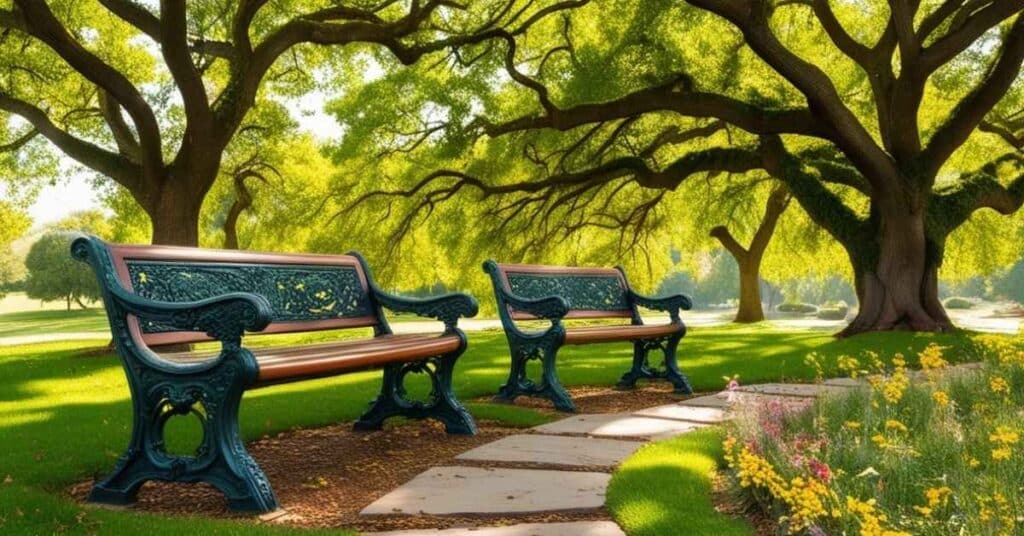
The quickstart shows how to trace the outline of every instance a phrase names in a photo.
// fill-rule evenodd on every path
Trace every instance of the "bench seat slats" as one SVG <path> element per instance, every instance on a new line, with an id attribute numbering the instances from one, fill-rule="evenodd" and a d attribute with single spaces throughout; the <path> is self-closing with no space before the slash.
<path id="1" fill-rule="evenodd" d="M 315 350 L 309 348 L 282 350 L 269 349 L 254 352 L 259 365 L 258 386 L 301 378 L 309 378 L 378 367 L 395 362 L 406 362 L 454 351 L 459 348 L 461 341 L 457 335 L 392 335 L 368 340 L 346 341 L 330 346 L 323 346 Z"/>
<path id="2" fill-rule="evenodd" d="M 661 325 L 613 325 L 570 328 L 566 329 L 565 343 L 570 345 L 607 342 L 630 341 L 639 339 L 668 336 L 676 333 L 686 328 L 679 324 L 663 324 Z"/>

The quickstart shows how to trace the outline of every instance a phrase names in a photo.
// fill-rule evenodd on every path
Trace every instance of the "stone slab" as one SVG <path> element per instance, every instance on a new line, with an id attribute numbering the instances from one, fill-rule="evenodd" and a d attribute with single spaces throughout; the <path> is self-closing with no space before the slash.
<path id="1" fill-rule="evenodd" d="M 493 527 L 412 530 L 370 533 L 363 533 L 363 536 L 571 536 L 625 536 L 624 532 L 612 521 L 581 521 L 576 522 L 535 523 Z"/>
<path id="2" fill-rule="evenodd" d="M 687 399 L 680 402 L 678 405 L 692 407 L 706 407 L 727 410 L 730 405 L 729 397 L 727 392 L 701 396 Z"/>
<path id="3" fill-rule="evenodd" d="M 843 387 L 818 384 L 795 384 L 773 383 L 762 384 L 748 385 L 740 387 L 735 391 L 742 393 L 751 393 L 775 396 L 806 397 L 817 397 L 826 394 L 839 394 L 847 392 Z"/>
<path id="4" fill-rule="evenodd" d="M 861 379 L 847 378 L 832 378 L 824 381 L 824 385 L 835 387 L 854 388 L 862 387 L 869 385 L 866 381 Z"/>
<path id="5" fill-rule="evenodd" d="M 445 515 L 485 515 L 518 514 L 572 511 L 596 511 L 602 507 L 610 474 L 591 472 L 442 466 L 429 469 L 363 509 L 360 515 L 415 515 L 420 514 Z"/>
<path id="6" fill-rule="evenodd" d="M 522 434 L 505 437 L 456 456 L 457 460 L 517 462 L 572 466 L 597 466 L 610 468 L 618 464 L 642 446 L 642 442 L 584 437 L 552 436 L 536 434 Z"/>
<path id="7" fill-rule="evenodd" d="M 626 413 L 615 414 L 582 414 L 535 427 L 536 432 L 548 434 L 582 434 L 599 437 L 649 438 L 674 433 L 683 433 L 705 426 L 699 423 L 685 422 L 667 419 L 634 416 Z"/>
<path id="8" fill-rule="evenodd" d="M 636 416 L 650 417 L 708 424 L 715 424 L 720 423 L 728 419 L 726 409 L 715 407 L 688 406 L 677 403 L 654 407 L 641 410 L 633 413 Z"/>

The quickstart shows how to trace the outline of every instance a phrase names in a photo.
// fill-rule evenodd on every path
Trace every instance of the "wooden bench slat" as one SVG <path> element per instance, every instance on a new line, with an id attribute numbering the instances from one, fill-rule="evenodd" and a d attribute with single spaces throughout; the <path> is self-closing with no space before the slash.
<path id="1" fill-rule="evenodd" d="M 271 360 L 258 360 L 260 367 L 256 385 L 265 385 L 280 381 L 290 381 L 300 378 L 308 378 L 331 375 L 379 367 L 389 363 L 410 361 L 457 350 L 461 344 L 460 338 L 452 335 L 440 335 L 432 338 L 414 341 L 405 344 L 369 345 L 365 348 L 352 345 L 333 351 L 325 351 L 310 355 L 303 354 Z"/>
<path id="2" fill-rule="evenodd" d="M 609 342 L 629 341 L 647 338 L 668 336 L 684 330 L 683 326 L 679 324 L 663 324 L 659 325 L 623 325 L 593 326 L 573 328 L 567 328 L 564 343 L 570 345 Z"/>

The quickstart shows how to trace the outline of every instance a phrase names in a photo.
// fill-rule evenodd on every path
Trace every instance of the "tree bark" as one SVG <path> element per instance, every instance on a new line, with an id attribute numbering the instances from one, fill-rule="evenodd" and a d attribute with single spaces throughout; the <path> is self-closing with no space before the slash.
<path id="1" fill-rule="evenodd" d="M 920 331 L 945 331 L 951 329 L 952 325 L 938 297 L 938 271 L 941 261 L 941 245 L 927 235 L 923 209 L 913 207 L 877 208 L 873 217 L 877 227 L 876 258 L 866 255 L 862 247 L 858 254 L 847 247 L 854 266 L 859 309 L 855 318 L 839 335 L 843 337 L 869 331 L 903 330 Z"/>
<path id="2" fill-rule="evenodd" d="M 763 309 L 760 287 L 759 263 L 755 264 L 751 262 L 740 262 L 739 266 L 740 292 L 739 307 L 734 322 L 739 323 L 753 323 L 763 321 L 765 317 Z"/>

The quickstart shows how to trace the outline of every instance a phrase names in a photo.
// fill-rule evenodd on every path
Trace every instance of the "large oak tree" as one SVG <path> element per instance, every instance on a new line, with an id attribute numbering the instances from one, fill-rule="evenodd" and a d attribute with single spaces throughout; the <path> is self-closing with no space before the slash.
<path id="1" fill-rule="evenodd" d="M 394 60 L 407 66 L 434 52 L 447 51 L 500 36 L 519 35 L 539 19 L 587 1 L 535 2 L 513 0 L 464 4 L 450 0 L 394 0 L 312 1 L 223 0 L 138 2 L 134 0 L 76 1 L 13 0 L 0 2 L 0 142 L 0 150 L 17 150 L 43 137 L 66 156 L 123 186 L 152 220 L 154 243 L 198 245 L 200 210 L 205 197 L 219 175 L 224 153 L 264 94 L 292 95 L 310 90 L 331 66 L 331 50 L 346 46 L 361 50 L 386 50 Z M 21 117 L 22 123 L 8 121 L 10 116 Z"/>
<path id="2" fill-rule="evenodd" d="M 606 210 L 594 210 L 610 192 L 622 195 L 625 182 L 649 192 L 652 201 L 691 178 L 763 171 L 783 183 L 803 210 L 847 250 L 861 307 L 845 333 L 890 329 L 939 330 L 952 326 L 936 294 L 947 237 L 977 211 L 987 208 L 1006 214 L 1016 212 L 1024 199 L 1024 178 L 1020 147 L 1021 64 L 1024 59 L 1023 0 L 898 0 L 849 4 L 818 0 L 688 0 L 686 8 L 671 2 L 645 2 L 642 8 L 614 0 L 580 11 L 568 16 L 560 38 L 506 38 L 495 62 L 513 83 L 533 97 L 533 109 L 486 110 L 472 125 L 490 145 L 501 139 L 526 140 L 523 157 L 541 162 L 538 172 L 509 176 L 453 167 L 434 172 L 393 194 L 421 199 L 418 209 L 431 208 L 462 190 L 482 192 L 485 198 L 500 198 L 520 216 L 532 206 L 536 215 L 595 213 L 607 225 L 638 223 L 634 220 L 615 221 Z M 561 133 L 573 149 L 589 146 L 588 157 L 564 165 L 566 150 L 546 152 L 528 149 Z M 998 148 L 971 162 L 959 156 L 967 143 Z M 608 73 L 604 88 L 595 89 L 596 72 Z M 647 214 L 645 199 L 625 214 Z M 718 124 L 726 124 L 729 135 L 705 131 Z M 589 27 L 590 38 L 578 27 Z"/>

